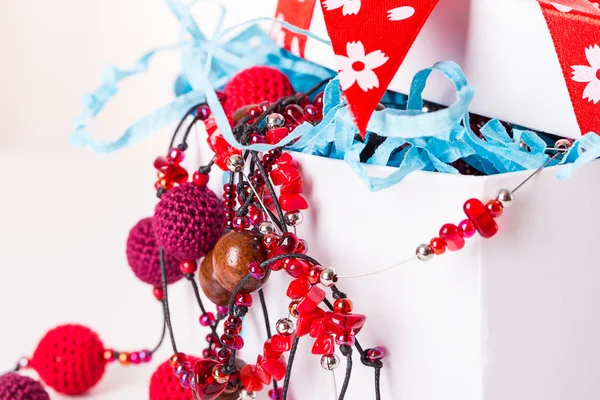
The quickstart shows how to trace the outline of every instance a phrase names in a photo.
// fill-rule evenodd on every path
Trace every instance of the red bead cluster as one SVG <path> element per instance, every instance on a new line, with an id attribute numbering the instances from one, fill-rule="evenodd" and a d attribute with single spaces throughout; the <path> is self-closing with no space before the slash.
<path id="1" fill-rule="evenodd" d="M 275 161 L 275 166 L 270 173 L 270 177 L 274 186 L 281 186 L 281 190 L 279 199 L 281 207 L 284 211 L 289 212 L 308 209 L 308 204 L 306 200 L 301 194 L 304 190 L 303 182 L 298 163 L 293 158 L 291 154 L 287 153 L 282 153 Z"/>
<path id="2" fill-rule="evenodd" d="M 184 153 L 177 148 L 172 148 L 166 157 L 160 156 L 155 159 L 154 166 L 158 171 L 157 175 L 158 179 L 154 186 L 158 191 L 159 189 L 168 190 L 187 181 L 188 177 L 188 173 L 180 164 L 184 158 Z"/>
<path id="3" fill-rule="evenodd" d="M 227 162 L 232 155 L 241 155 L 241 151 L 235 148 L 229 144 L 218 129 L 215 119 L 213 117 L 209 117 L 204 123 L 208 135 L 207 142 L 210 148 L 215 154 L 214 162 L 217 166 L 224 171 L 228 171 Z M 233 120 L 229 118 L 230 125 L 233 125 Z"/>
<path id="4" fill-rule="evenodd" d="M 122 365 L 127 365 L 134 364 L 134 365 L 151 362 L 152 358 L 152 354 L 149 350 L 145 350 L 130 352 L 118 352 L 112 349 L 108 349 L 103 352 L 103 357 L 106 362 L 111 363 L 117 361 Z"/>

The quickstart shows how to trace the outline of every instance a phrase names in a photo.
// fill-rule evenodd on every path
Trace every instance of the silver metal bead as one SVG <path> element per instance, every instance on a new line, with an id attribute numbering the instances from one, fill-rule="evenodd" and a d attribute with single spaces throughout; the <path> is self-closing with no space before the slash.
<path id="1" fill-rule="evenodd" d="M 420 244 L 416 249 L 416 255 L 419 260 L 423 261 L 427 261 L 431 260 L 434 256 L 434 252 L 428 244 Z"/>
<path id="2" fill-rule="evenodd" d="M 557 149 L 565 151 L 569 149 L 572 146 L 573 142 L 572 140 L 563 138 L 556 141 L 554 147 Z"/>
<path id="3" fill-rule="evenodd" d="M 293 333 L 295 329 L 294 324 L 289 318 L 283 318 L 278 320 L 276 324 L 276 328 L 277 332 L 281 335 L 289 335 Z"/>
<path id="4" fill-rule="evenodd" d="M 232 172 L 240 172 L 243 170 L 244 164 L 244 160 L 242 156 L 240 155 L 235 154 L 231 156 L 230 156 L 227 161 L 227 165 L 228 169 Z"/>
<path id="5" fill-rule="evenodd" d="M 273 223 L 269 221 L 265 221 L 260 224 L 258 229 L 260 233 L 264 235 L 268 234 L 273 233 L 275 232 L 275 228 Z"/>
<path id="6" fill-rule="evenodd" d="M 285 221 L 288 226 L 296 226 L 300 224 L 303 220 L 303 214 L 299 211 L 290 211 L 285 214 Z"/>
<path id="7" fill-rule="evenodd" d="M 512 192 L 510 190 L 506 189 L 502 189 L 500 190 L 499 190 L 496 196 L 496 200 L 500 201 L 505 208 L 510 206 L 512 205 L 514 200 L 514 196 Z"/>
<path id="8" fill-rule="evenodd" d="M 278 113 L 272 113 L 267 116 L 266 126 L 270 129 L 281 127 L 285 125 L 285 120 L 284 116 Z"/>
<path id="9" fill-rule="evenodd" d="M 245 389 L 241 389 L 243 390 L 240 390 L 238 400 L 252 400 L 256 399 L 256 394 L 253 392 L 249 391 Z"/>
<path id="10" fill-rule="evenodd" d="M 336 269 L 329 267 L 328 267 L 321 272 L 320 277 L 320 281 L 324 286 L 329 287 L 333 286 L 336 283 L 338 279 L 338 275 Z"/>
<path id="11" fill-rule="evenodd" d="M 323 355 L 320 360 L 321 366 L 325 369 L 330 371 L 334 370 L 339 367 L 340 363 L 340 360 L 338 356 L 334 354 L 330 354 L 332 355 Z"/>
<path id="12" fill-rule="evenodd" d="M 525 151 L 530 152 L 531 150 L 531 149 L 522 139 L 521 141 L 520 139 L 519 144 L 520 149 Z"/>

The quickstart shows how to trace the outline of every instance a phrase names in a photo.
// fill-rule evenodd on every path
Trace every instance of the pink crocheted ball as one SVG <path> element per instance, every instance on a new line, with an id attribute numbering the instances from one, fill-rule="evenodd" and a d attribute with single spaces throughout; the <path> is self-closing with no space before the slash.
<path id="1" fill-rule="evenodd" d="M 156 287 L 161 287 L 162 281 L 161 277 L 159 249 L 152 223 L 152 218 L 144 218 L 137 223 L 131 230 L 127 239 L 126 252 L 128 262 L 136 277 L 142 281 Z M 179 267 L 179 261 L 167 252 L 165 252 L 165 266 L 168 284 L 173 283 L 184 277 Z"/>
<path id="2" fill-rule="evenodd" d="M 28 377 L 20 375 L 16 373 L 10 373 L 0 377 L 0 400 L 50 400 L 50 397 L 44 389 L 40 382 L 34 380 Z"/>
<path id="3" fill-rule="evenodd" d="M 214 246 L 224 231 L 225 218 L 221 202 L 213 192 L 205 186 L 198 186 L 192 183 L 186 183 L 168 191 L 163 195 L 155 210 L 153 225 L 158 243 L 168 252 L 181 260 L 196 260 L 208 253 Z"/>
<path id="4" fill-rule="evenodd" d="M 240 108 L 247 105 L 260 103 L 264 101 L 274 102 L 284 97 L 294 94 L 295 92 L 287 76 L 277 69 L 265 66 L 255 66 L 241 71 L 230 80 L 224 88 L 224 92 L 226 99 L 223 104 L 224 109 L 227 114 L 231 114 Z"/>

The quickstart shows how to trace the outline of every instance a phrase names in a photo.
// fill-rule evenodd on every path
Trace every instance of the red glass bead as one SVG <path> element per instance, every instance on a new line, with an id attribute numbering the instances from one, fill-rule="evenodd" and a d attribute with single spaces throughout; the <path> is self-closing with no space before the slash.
<path id="1" fill-rule="evenodd" d="M 235 350 L 241 350 L 244 346 L 244 341 L 242 337 L 238 335 L 236 336 L 234 336 L 234 340 L 232 345 L 230 347 Z"/>
<path id="2" fill-rule="evenodd" d="M 174 353 L 169 359 L 169 365 L 173 368 L 174 368 L 179 365 L 184 365 L 189 364 L 189 359 L 186 354 L 180 353 Z"/>
<path id="3" fill-rule="evenodd" d="M 323 101 L 324 96 L 324 92 L 320 92 L 322 93 L 317 94 L 314 99 L 313 101 L 313 105 L 319 109 L 321 109 L 322 111 L 324 104 L 324 99 Z"/>
<path id="4" fill-rule="evenodd" d="M 204 120 L 208 119 L 211 113 L 209 107 L 205 105 L 202 105 L 198 107 L 195 112 L 196 115 L 199 119 L 204 121 Z"/>
<path id="5" fill-rule="evenodd" d="M 271 103 L 268 101 L 264 101 L 258 104 L 259 108 L 264 112 L 270 107 Z"/>
<path id="6" fill-rule="evenodd" d="M 284 267 L 287 273 L 293 277 L 297 278 L 302 277 L 306 277 L 308 273 L 308 269 L 310 268 L 310 263 L 304 260 L 298 259 L 286 259 L 284 263 Z M 299 245 L 295 252 L 296 253 L 303 254 L 305 253 L 298 250 L 301 250 Z M 301 244 L 303 241 L 300 241 Z"/>
<path id="7" fill-rule="evenodd" d="M 307 254 L 308 250 L 308 244 L 304 239 L 300 239 L 299 242 L 297 249 L 296 248 L 295 253 L 302 254 Z M 311 265 L 309 264 L 308 264 L 309 266 Z"/>
<path id="8" fill-rule="evenodd" d="M 463 209 L 467 216 L 481 236 L 485 238 L 492 238 L 498 231 L 498 226 L 493 216 L 480 200 L 473 198 L 465 202 Z"/>
<path id="9" fill-rule="evenodd" d="M 265 143 L 265 136 L 255 133 L 254 133 L 250 135 L 250 143 L 253 144 L 260 144 Z"/>
<path id="10" fill-rule="evenodd" d="M 240 334 L 242 330 L 242 324 L 233 324 L 226 322 L 224 324 L 224 334 L 229 335 L 235 336 Z"/>
<path id="11" fill-rule="evenodd" d="M 213 400 L 219 397 L 227 386 L 227 382 L 221 383 L 214 378 L 213 371 L 215 367 L 219 368 L 223 365 L 213 359 L 202 359 L 197 361 L 193 368 L 195 385 L 194 386 L 195 396 L 200 399 L 207 400 Z"/>
<path id="12" fill-rule="evenodd" d="M 434 253 L 434 254 L 439 255 L 445 253 L 447 245 L 446 244 L 445 240 L 438 237 L 434 238 L 430 241 L 430 246 Z"/>
<path id="13" fill-rule="evenodd" d="M 115 353 L 113 350 L 109 349 L 108 349 L 103 352 L 103 359 L 108 362 L 114 362 L 116 358 L 115 357 Z M 23 366 L 19 365 L 19 368 L 21 369 L 25 368 Z"/>
<path id="14" fill-rule="evenodd" d="M 236 231 L 242 231 L 248 229 L 250 226 L 250 221 L 248 217 L 249 216 L 238 216 L 234 218 L 233 219 L 233 226 Z"/>
<path id="15" fill-rule="evenodd" d="M 205 340 L 210 344 L 219 342 L 218 341 L 218 337 L 213 333 L 211 333 L 206 335 Z"/>
<path id="16" fill-rule="evenodd" d="M 214 314 L 211 312 L 207 312 L 200 317 L 199 321 L 202 327 L 207 327 L 214 324 L 216 320 Z"/>
<path id="17" fill-rule="evenodd" d="M 251 307 L 253 302 L 253 301 L 252 297 L 250 293 L 243 292 L 239 292 L 241 293 L 238 293 L 235 299 L 235 305 L 240 306 Z"/>
<path id="18" fill-rule="evenodd" d="M 180 263 L 180 269 L 183 274 L 194 274 L 197 270 L 197 264 L 195 260 L 182 260 Z"/>
<path id="19" fill-rule="evenodd" d="M 262 359 L 261 366 L 265 371 L 271 375 L 274 379 L 278 381 L 282 380 L 285 376 L 286 371 L 287 367 L 287 364 L 284 357 L 282 356 L 276 358 L 269 358 L 265 357 Z"/>
<path id="20" fill-rule="evenodd" d="M 211 175 L 207 174 L 203 174 L 197 171 L 195 171 L 192 177 L 193 183 L 198 186 L 206 186 L 209 181 Z"/>
<path id="21" fill-rule="evenodd" d="M 300 302 L 298 306 L 298 310 L 301 314 L 304 313 L 310 312 L 316 309 L 321 302 L 325 299 L 326 295 L 325 291 L 321 289 L 321 288 L 317 286 L 313 286 L 306 294 L 304 298 Z"/>
<path id="22" fill-rule="evenodd" d="M 314 343 L 311 350 L 312 354 L 319 355 L 327 355 L 335 353 L 335 343 L 333 335 L 324 335 L 317 338 Z"/>
<path id="23" fill-rule="evenodd" d="M 285 127 L 280 127 L 278 128 L 274 128 L 267 131 L 265 137 L 265 142 L 268 144 L 277 144 L 284 139 L 289 135 L 289 130 Z"/>
<path id="24" fill-rule="evenodd" d="M 229 316 L 228 316 L 225 322 L 233 326 L 242 326 L 242 320 L 240 317 L 236 317 L 236 316 L 231 315 Z"/>
<path id="25" fill-rule="evenodd" d="M 204 349 L 202 353 L 204 359 L 205 358 L 212 358 L 213 352 L 212 350 L 207 348 L 208 349 Z"/>
<path id="26" fill-rule="evenodd" d="M 308 273 L 307 277 L 310 283 L 314 285 L 320 283 L 320 276 L 322 271 L 323 271 L 322 267 L 315 265 L 309 267 Z"/>
<path id="27" fill-rule="evenodd" d="M 223 207 L 227 210 L 232 210 L 235 205 L 235 202 L 232 200 L 224 200 L 222 204 L 223 204 Z"/>
<path id="28" fill-rule="evenodd" d="M 288 297 L 294 300 L 300 299 L 304 297 L 311 287 L 310 282 L 305 278 L 298 278 L 291 281 L 288 287 L 287 292 Z"/>
<path id="29" fill-rule="evenodd" d="M 271 339 L 271 347 L 274 352 L 278 352 L 283 353 L 291 350 L 292 343 L 294 336 L 292 335 L 288 335 L 274 334 Z"/>
<path id="30" fill-rule="evenodd" d="M 234 221 L 233 220 L 236 216 L 234 211 L 227 211 L 223 213 L 225 214 L 224 215 L 226 219 L 226 220 L 230 221 Z"/>
<path id="31" fill-rule="evenodd" d="M 139 352 L 131 352 L 130 355 L 129 359 L 131 363 L 135 365 L 139 365 L 141 362 L 139 355 Z"/>
<path id="32" fill-rule="evenodd" d="M 310 333 L 313 322 L 324 317 L 325 312 L 321 308 L 317 308 L 309 313 L 304 313 L 299 315 L 296 324 L 296 336 L 299 337 L 305 336 L 305 335 Z"/>
<path id="33" fill-rule="evenodd" d="M 211 150 L 216 154 L 225 155 L 228 151 L 229 145 L 224 137 L 220 133 L 216 132 L 208 137 L 207 142 Z"/>
<path id="34" fill-rule="evenodd" d="M 333 332 L 326 323 L 324 318 L 319 318 L 315 320 L 314 320 L 311 326 L 309 335 L 313 338 L 317 338 L 325 335 L 329 335 L 333 334 Z"/>
<path id="35" fill-rule="evenodd" d="M 178 164 L 182 162 L 184 158 L 184 154 L 180 149 L 176 148 L 172 148 L 169 152 L 167 158 L 174 163 Z"/>
<path id="36" fill-rule="evenodd" d="M 376 348 L 369 349 L 366 354 L 367 360 L 371 362 L 375 362 L 384 359 L 387 354 L 387 352 L 384 348 L 380 347 L 374 347 Z"/>
<path id="37" fill-rule="evenodd" d="M 266 274 L 266 270 L 260 266 L 261 265 L 257 262 L 253 262 L 248 265 L 248 271 L 253 278 L 259 280 L 264 278 Z"/>
<path id="38" fill-rule="evenodd" d="M 118 358 L 119 362 L 123 365 L 129 365 L 130 363 L 130 353 L 126 352 L 122 352 L 118 354 Z"/>
<path id="39" fill-rule="evenodd" d="M 250 116 L 255 118 L 261 115 L 264 111 L 259 105 L 257 105 L 252 107 L 251 107 L 248 112 L 248 113 Z"/>
<path id="40" fill-rule="evenodd" d="M 340 346 L 344 345 L 345 346 L 353 346 L 355 343 L 355 337 L 353 334 L 347 333 L 344 333 L 336 335 L 335 340 L 336 344 L 340 345 Z"/>
<path id="41" fill-rule="evenodd" d="M 336 312 L 344 314 L 351 313 L 353 309 L 353 304 L 351 300 L 346 298 L 344 299 L 336 299 L 333 304 L 334 308 L 334 312 Z"/>
<path id="42" fill-rule="evenodd" d="M 232 201 L 236 199 L 237 195 L 235 191 L 225 191 L 223 194 L 223 199 L 227 201 L 227 200 Z"/>
<path id="43" fill-rule="evenodd" d="M 283 388 L 279 387 L 276 389 L 271 389 L 268 393 L 270 399 L 273 400 L 282 400 L 283 398 Z"/>
<path id="44" fill-rule="evenodd" d="M 326 312 L 324 317 L 325 321 L 328 326 L 333 332 L 337 334 L 348 333 L 354 335 L 358 334 L 364 325 L 366 321 L 366 316 L 359 314 L 344 314 L 332 312 Z"/>
<path id="45" fill-rule="evenodd" d="M 278 351 L 273 348 L 272 339 L 273 338 L 270 338 L 265 341 L 263 348 L 263 353 L 265 357 L 273 358 L 274 357 L 278 357 L 285 351 Z"/>
<path id="46" fill-rule="evenodd" d="M 294 159 L 290 153 L 284 153 L 276 159 L 276 164 L 279 166 L 289 166 L 293 168 L 297 169 L 299 166 L 298 162 Z"/>
<path id="47" fill-rule="evenodd" d="M 218 127 L 214 118 L 209 118 L 205 121 L 204 122 L 206 131 L 207 131 L 208 136 L 212 136 L 218 129 Z"/>
<path id="48" fill-rule="evenodd" d="M 457 251 L 463 248 L 466 242 L 456 226 L 452 224 L 446 224 L 441 227 L 439 234 L 439 237 L 446 242 L 446 246 L 448 250 L 453 251 Z"/>
<path id="49" fill-rule="evenodd" d="M 297 309 L 299 302 L 298 300 L 295 300 L 289 303 L 288 310 L 290 315 L 296 318 L 299 316 L 299 312 Z"/>
<path id="50" fill-rule="evenodd" d="M 291 105 L 286 106 L 283 112 L 284 116 L 288 122 L 293 122 L 297 124 L 301 124 L 305 119 L 305 114 L 303 108 L 298 105 L 294 104 L 289 104 Z"/>
<path id="51" fill-rule="evenodd" d="M 245 389 L 252 392 L 258 392 L 262 391 L 264 385 L 263 384 L 260 378 L 256 372 L 256 366 L 250 364 L 246 364 L 240 372 L 240 380 Z"/>
<path id="52" fill-rule="evenodd" d="M 300 179 L 288 184 L 282 184 L 280 194 L 283 195 L 290 195 L 303 193 L 304 190 L 303 181 L 302 179 Z"/>
<path id="53" fill-rule="evenodd" d="M 298 180 L 302 177 L 298 169 L 288 165 L 282 165 L 270 172 L 270 176 L 272 181 L 274 185 L 278 186 L 291 183 Z"/>
<path id="54" fill-rule="evenodd" d="M 272 380 L 272 378 L 270 374 L 264 370 L 261 364 L 263 359 L 263 355 L 258 355 L 257 357 L 255 373 L 264 385 L 270 385 Z"/>
<path id="55" fill-rule="evenodd" d="M 302 195 L 298 194 L 291 194 L 289 195 L 281 195 L 280 198 L 281 208 L 285 211 L 305 210 L 309 208 L 308 204 L 306 200 Z"/>
<path id="56" fill-rule="evenodd" d="M 155 298 L 159 301 L 163 301 L 164 299 L 164 293 L 162 288 L 158 287 L 154 287 L 153 290 L 153 294 Z"/>
<path id="57" fill-rule="evenodd" d="M 465 219 L 458 224 L 458 229 L 460 234 L 465 238 L 469 238 L 473 236 L 476 232 L 475 226 L 473 224 L 470 220 L 466 219 Z"/>
<path id="58" fill-rule="evenodd" d="M 317 122 L 320 118 L 321 120 L 320 112 L 315 106 L 311 104 L 312 105 L 307 105 L 304 107 L 304 111 L 306 115 L 311 122 Z"/>
<path id="59" fill-rule="evenodd" d="M 288 253 L 293 253 L 297 249 L 299 242 L 299 238 L 294 234 L 290 232 L 285 232 L 281 237 L 277 245 L 279 249 L 284 253 L 281 254 Z"/>
<path id="60" fill-rule="evenodd" d="M 265 234 L 263 237 L 263 244 L 266 249 L 269 250 L 273 249 L 279 241 L 279 236 L 275 234 Z"/>
<path id="61" fill-rule="evenodd" d="M 496 218 L 501 216 L 503 212 L 503 208 L 504 208 L 502 204 L 499 200 L 491 200 L 486 203 L 486 207 L 493 217 Z"/>
<path id="62" fill-rule="evenodd" d="M 226 363 L 229 362 L 231 355 L 231 351 L 229 348 L 225 347 L 224 347 L 220 349 L 217 354 L 217 360 L 222 363 Z"/>

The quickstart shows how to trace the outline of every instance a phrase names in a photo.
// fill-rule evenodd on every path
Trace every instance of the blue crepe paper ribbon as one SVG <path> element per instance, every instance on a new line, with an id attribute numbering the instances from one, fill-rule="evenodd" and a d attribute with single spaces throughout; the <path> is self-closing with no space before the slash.
<path id="1" fill-rule="evenodd" d="M 182 26 L 179 44 L 151 51 L 139 59 L 134 68 L 127 70 L 110 66 L 106 69 L 101 87 L 83 98 L 83 110 L 75 120 L 71 140 L 77 146 L 89 146 L 97 152 L 112 152 L 141 139 L 180 118 L 192 106 L 206 101 L 225 139 L 236 148 L 264 151 L 296 141 L 290 149 L 314 155 L 343 159 L 372 191 L 384 189 L 397 183 L 410 173 L 417 170 L 459 173 L 451 164 L 459 159 L 464 159 L 479 170 L 489 175 L 537 168 L 548 160 L 546 143 L 537 133 L 514 128 L 512 140 L 499 120 L 491 120 L 481 129 L 482 139 L 470 129 L 468 109 L 474 93 L 462 71 L 455 63 L 448 61 L 440 62 L 415 74 L 408 99 L 404 95 L 387 92 L 382 101 L 403 106 L 407 109 L 388 108 L 374 113 L 368 125 L 368 131 L 387 138 L 366 163 L 391 166 L 397 169 L 385 177 L 370 177 L 365 164 L 360 162 L 359 156 L 365 145 L 355 139 L 357 132 L 345 103 L 337 78 L 330 81 L 325 90 L 324 99 L 324 118 L 318 126 L 303 123 L 281 142 L 273 145 L 259 144 L 244 146 L 236 142 L 214 88 L 221 88 L 236 72 L 253 65 L 268 65 L 278 68 L 288 76 L 298 91 L 305 91 L 316 83 L 334 75 L 329 70 L 294 56 L 276 46 L 256 24 L 273 18 L 258 18 L 221 31 L 220 27 L 226 10 L 222 7 L 216 32 L 208 42 L 191 15 L 190 7 L 201 0 L 196 0 L 186 5 L 177 0 L 164 0 Z M 180 49 L 182 57 L 182 73 L 176 83 L 176 99 L 131 125 L 121 137 L 113 141 L 94 140 L 87 131 L 88 122 L 100 113 L 108 101 L 117 94 L 120 81 L 146 71 L 152 58 L 161 51 Z M 450 107 L 433 112 L 423 112 L 422 92 L 432 71 L 440 72 L 453 83 L 457 93 L 456 100 Z M 589 133 L 576 142 L 560 164 L 566 164 L 557 175 L 564 179 L 577 169 L 600 156 L 600 136 Z M 279 20 L 286 29 L 329 43 L 306 31 Z M 249 27 L 226 43 L 221 43 L 222 37 L 249 24 Z M 524 151 L 519 144 L 524 141 L 531 151 Z"/>

